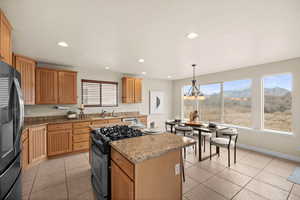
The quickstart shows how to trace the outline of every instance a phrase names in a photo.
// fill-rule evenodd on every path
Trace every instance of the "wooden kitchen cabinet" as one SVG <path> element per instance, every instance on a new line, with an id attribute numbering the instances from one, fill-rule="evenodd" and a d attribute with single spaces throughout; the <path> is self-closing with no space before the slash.
<path id="1" fill-rule="evenodd" d="M 182 192 L 181 171 L 176 172 L 175 168 L 176 165 L 180 167 L 179 163 L 181 162 L 181 150 L 172 151 L 157 157 L 153 158 L 137 163 L 133 163 L 128 160 L 120 153 L 113 148 L 111 150 L 111 182 L 112 200 L 117 200 L 121 199 L 128 200 L 153 199 L 158 200 L 164 200 L 168 199 L 177 200 L 182 200 Z"/>
<path id="2" fill-rule="evenodd" d="M 134 103 L 141 103 L 142 101 L 142 80 L 140 79 L 135 79 L 134 82 Z"/>
<path id="3" fill-rule="evenodd" d="M 36 67 L 36 104 L 77 104 L 77 72 L 61 70 L 44 68 Z"/>
<path id="4" fill-rule="evenodd" d="M 47 142 L 48 157 L 49 156 L 53 156 L 62 154 L 72 152 L 72 141 L 73 143 L 72 136 L 72 124 L 70 123 L 65 123 L 61 124 L 54 124 L 48 125 Z"/>
<path id="5" fill-rule="evenodd" d="M 59 71 L 58 74 L 58 92 L 59 90 L 58 103 L 61 104 L 77 104 L 77 72 L 67 71 Z"/>
<path id="6" fill-rule="evenodd" d="M 57 104 L 58 102 L 58 72 L 57 70 L 42 68 L 37 67 L 36 70 L 36 104 Z"/>
<path id="7" fill-rule="evenodd" d="M 29 144 L 28 133 L 28 129 L 25 129 L 22 133 L 21 140 L 22 144 L 20 145 L 22 145 L 21 160 L 21 165 L 23 169 L 28 167 L 29 163 Z"/>
<path id="8" fill-rule="evenodd" d="M 10 23 L 0 8 L 0 60 L 10 65 L 12 65 L 12 27 Z"/>
<path id="9" fill-rule="evenodd" d="M 29 58 L 19 55 L 14 54 L 13 59 L 13 65 L 16 69 L 21 75 L 21 86 L 25 105 L 34 105 L 35 103 L 35 74 L 36 62 L 33 60 Z"/>
<path id="10" fill-rule="evenodd" d="M 139 78 L 127 77 L 123 77 L 122 80 L 122 102 L 125 103 L 141 103 L 142 101 L 142 80 Z"/>
<path id="11" fill-rule="evenodd" d="M 112 196 L 112 200 L 118 200 L 122 199 L 127 200 L 134 200 L 134 184 L 132 180 L 113 162 L 111 162 L 111 172 Z"/>
<path id="12" fill-rule="evenodd" d="M 39 126 L 31 128 L 28 129 L 29 147 L 29 164 L 39 161 L 45 158 L 46 158 L 47 154 L 46 139 L 47 141 L 47 130 L 45 125 L 41 126 Z"/>
<path id="13" fill-rule="evenodd" d="M 88 151 L 89 149 L 89 143 L 90 127 L 89 127 L 91 123 L 89 122 L 75 122 L 77 123 L 73 123 L 73 151 Z"/>

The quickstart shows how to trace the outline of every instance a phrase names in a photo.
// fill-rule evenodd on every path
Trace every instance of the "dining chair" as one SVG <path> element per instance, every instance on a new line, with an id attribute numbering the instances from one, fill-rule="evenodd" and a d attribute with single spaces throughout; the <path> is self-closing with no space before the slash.
<path id="1" fill-rule="evenodd" d="M 183 133 L 183 136 L 192 137 L 193 135 L 193 129 L 192 127 L 179 124 L 175 125 L 175 134 L 179 133 L 179 132 Z M 193 148 L 196 156 L 197 153 L 197 148 L 196 143 L 194 146 L 193 144 Z M 186 148 L 184 148 L 184 158 L 186 158 Z"/>
<path id="2" fill-rule="evenodd" d="M 233 147 L 234 149 L 234 163 L 236 163 L 236 146 L 238 138 L 238 132 L 236 128 L 231 128 L 220 131 L 217 131 L 216 133 L 216 137 L 211 137 L 210 140 L 210 161 L 212 157 L 212 146 L 216 146 L 217 148 L 224 147 L 222 148 L 227 148 L 228 152 L 228 167 L 230 167 L 230 148 Z M 218 156 L 220 156 L 220 150 L 218 150 Z"/>

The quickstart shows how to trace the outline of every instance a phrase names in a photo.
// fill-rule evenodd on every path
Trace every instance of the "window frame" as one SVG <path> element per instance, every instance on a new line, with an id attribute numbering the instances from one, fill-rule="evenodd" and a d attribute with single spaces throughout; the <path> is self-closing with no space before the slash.
<path id="1" fill-rule="evenodd" d="M 293 122 L 293 118 L 294 112 L 293 114 L 294 100 L 294 74 L 291 72 L 285 72 L 281 73 L 275 73 L 263 75 L 261 78 L 261 120 L 261 128 L 260 130 L 264 132 L 269 132 L 283 134 L 289 135 L 293 135 L 294 129 Z M 291 75 L 292 78 L 291 83 L 291 91 L 292 103 L 291 108 L 292 120 L 291 131 L 285 131 L 270 129 L 266 129 L 265 126 L 265 111 L 264 113 L 265 105 L 265 91 L 264 93 L 265 86 L 264 88 L 265 82 L 264 80 L 266 77 L 277 76 L 279 75 Z"/>
<path id="2" fill-rule="evenodd" d="M 118 98 L 119 100 L 119 91 L 118 82 L 106 81 L 91 80 L 87 79 L 81 79 L 81 101 L 85 108 L 86 107 L 118 107 L 119 103 Z M 92 104 L 88 105 L 84 104 L 83 97 L 83 86 L 84 82 L 92 83 L 96 83 L 100 84 L 100 100 L 99 104 Z M 102 105 L 102 84 L 109 84 L 116 85 L 116 105 Z"/>

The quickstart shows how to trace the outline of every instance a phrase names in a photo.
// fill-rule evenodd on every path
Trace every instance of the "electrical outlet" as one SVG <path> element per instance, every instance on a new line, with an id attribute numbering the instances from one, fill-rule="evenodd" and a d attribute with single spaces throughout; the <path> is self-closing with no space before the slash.
<path id="1" fill-rule="evenodd" d="M 180 175 L 180 164 L 178 162 L 175 166 L 175 175 Z"/>

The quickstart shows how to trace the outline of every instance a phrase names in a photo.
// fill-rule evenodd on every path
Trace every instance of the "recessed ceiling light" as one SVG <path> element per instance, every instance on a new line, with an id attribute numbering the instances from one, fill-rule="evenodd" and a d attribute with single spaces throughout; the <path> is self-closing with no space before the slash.
<path id="1" fill-rule="evenodd" d="M 109 70 L 111 68 L 109 67 L 105 67 L 106 70 Z"/>
<path id="2" fill-rule="evenodd" d="M 143 75 L 146 75 L 146 72 L 142 72 Z"/>
<path id="3" fill-rule="evenodd" d="M 58 42 L 58 45 L 62 47 L 68 47 L 69 45 L 64 41 L 60 41 L 62 42 Z"/>
<path id="4" fill-rule="evenodd" d="M 193 32 L 189 33 L 187 36 L 187 38 L 192 39 L 194 39 L 198 37 L 198 34 Z"/>
<path id="5" fill-rule="evenodd" d="M 146 61 L 143 59 L 139 59 L 138 62 L 143 63 Z"/>
<path id="6" fill-rule="evenodd" d="M 173 77 L 169 75 L 169 76 L 166 77 L 169 78 L 169 79 Z"/>

